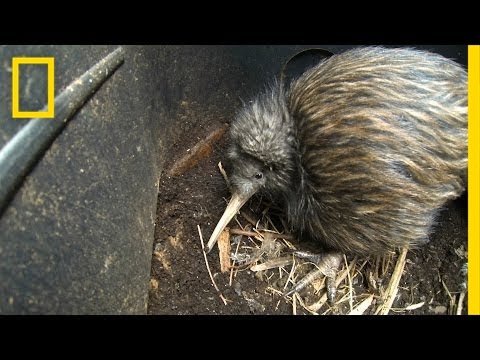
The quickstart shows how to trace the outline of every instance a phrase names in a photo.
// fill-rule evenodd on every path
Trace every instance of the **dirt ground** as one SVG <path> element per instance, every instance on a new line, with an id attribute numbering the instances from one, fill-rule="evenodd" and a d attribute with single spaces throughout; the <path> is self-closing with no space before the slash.
<path id="1" fill-rule="evenodd" d="M 210 123 L 208 128 L 200 124 L 191 124 L 192 131 L 186 131 L 183 137 L 171 148 L 171 154 L 160 180 L 148 310 L 148 314 L 293 314 L 311 314 L 299 301 L 303 300 L 306 306 L 316 302 L 326 290 L 311 285 L 301 292 L 301 296 L 285 298 L 281 294 L 290 271 L 288 265 L 279 281 L 281 271 L 277 269 L 260 272 L 245 269 L 235 272 L 230 285 L 230 272 L 221 274 L 217 247 L 207 257 L 215 281 L 228 304 L 223 303 L 209 276 L 203 255 L 197 225 L 200 225 L 206 243 L 222 213 L 230 194 L 216 164 L 223 160 L 227 140 L 225 135 L 216 143 L 212 153 L 204 159 L 195 162 L 193 168 L 178 176 L 170 176 L 169 171 L 201 141 L 224 124 L 219 121 Z M 408 251 L 405 267 L 398 287 L 398 291 L 389 314 L 449 314 L 455 312 L 459 301 L 460 293 L 465 291 L 465 278 L 460 269 L 466 264 L 467 236 L 467 206 L 466 195 L 452 203 L 442 212 L 430 242 L 421 248 Z M 364 314 L 372 314 L 390 278 L 397 259 L 398 252 L 383 259 L 356 259 L 356 270 L 347 276 L 350 287 L 340 285 L 338 297 L 343 295 L 345 300 L 332 308 L 327 303 L 315 313 L 346 314 L 355 305 L 372 294 L 373 302 Z M 252 218 L 260 219 L 265 208 L 257 199 L 246 203 Z M 462 315 L 467 313 L 467 295 L 464 295 Z M 298 250 L 309 246 L 291 240 Z M 239 214 L 237 218 L 240 224 L 247 224 Z M 370 278 L 375 271 L 378 277 L 372 282 Z M 238 227 L 233 220 L 230 227 Z M 378 268 L 383 269 L 379 278 Z M 354 259 L 347 258 L 348 264 Z M 247 241 L 245 235 L 241 241 Z"/>

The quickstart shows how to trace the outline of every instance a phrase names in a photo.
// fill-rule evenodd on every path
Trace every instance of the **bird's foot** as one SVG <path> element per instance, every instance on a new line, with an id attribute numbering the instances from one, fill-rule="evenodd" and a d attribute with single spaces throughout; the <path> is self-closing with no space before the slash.
<path id="1" fill-rule="evenodd" d="M 316 264 L 317 268 L 309 273 L 303 278 L 289 291 L 283 295 L 288 296 L 303 289 L 313 281 L 322 275 L 326 276 L 327 298 L 332 305 L 335 301 L 336 293 L 336 275 L 342 261 L 343 254 L 336 252 L 332 252 L 319 254 L 303 251 L 297 251 L 293 254 L 299 258 L 311 261 Z"/>

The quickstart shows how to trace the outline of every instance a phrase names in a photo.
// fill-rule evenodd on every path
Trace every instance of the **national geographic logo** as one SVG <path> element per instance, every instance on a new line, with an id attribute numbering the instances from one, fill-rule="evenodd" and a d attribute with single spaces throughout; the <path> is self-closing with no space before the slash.
<path id="1" fill-rule="evenodd" d="M 12 57 L 12 118 L 54 118 L 54 57 Z M 47 107 L 39 111 L 21 111 L 19 104 L 19 81 L 21 65 L 47 65 Z"/>

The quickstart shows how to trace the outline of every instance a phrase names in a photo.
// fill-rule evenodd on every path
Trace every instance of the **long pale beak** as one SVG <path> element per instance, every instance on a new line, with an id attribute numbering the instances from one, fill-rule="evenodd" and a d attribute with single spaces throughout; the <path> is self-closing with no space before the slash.
<path id="1" fill-rule="evenodd" d="M 216 226 L 210 238 L 206 247 L 206 253 L 209 253 L 218 240 L 220 234 L 240 209 L 248 200 L 254 193 L 255 191 L 250 192 L 242 193 L 234 193 L 222 216 Z"/>

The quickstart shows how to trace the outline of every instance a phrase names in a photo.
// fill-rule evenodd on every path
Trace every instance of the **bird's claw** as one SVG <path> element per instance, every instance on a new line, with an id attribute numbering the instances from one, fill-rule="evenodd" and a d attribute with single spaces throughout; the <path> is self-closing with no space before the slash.
<path id="1" fill-rule="evenodd" d="M 290 290 L 283 295 L 285 296 L 289 296 L 296 292 L 300 291 L 313 281 L 322 275 L 326 276 L 326 280 L 327 298 L 332 305 L 335 301 L 336 293 L 336 274 L 340 266 L 342 259 L 342 254 L 334 252 L 329 253 L 317 254 L 304 251 L 297 251 L 293 254 L 300 258 L 309 260 L 316 264 L 317 268 L 309 273 L 303 278 Z"/>

